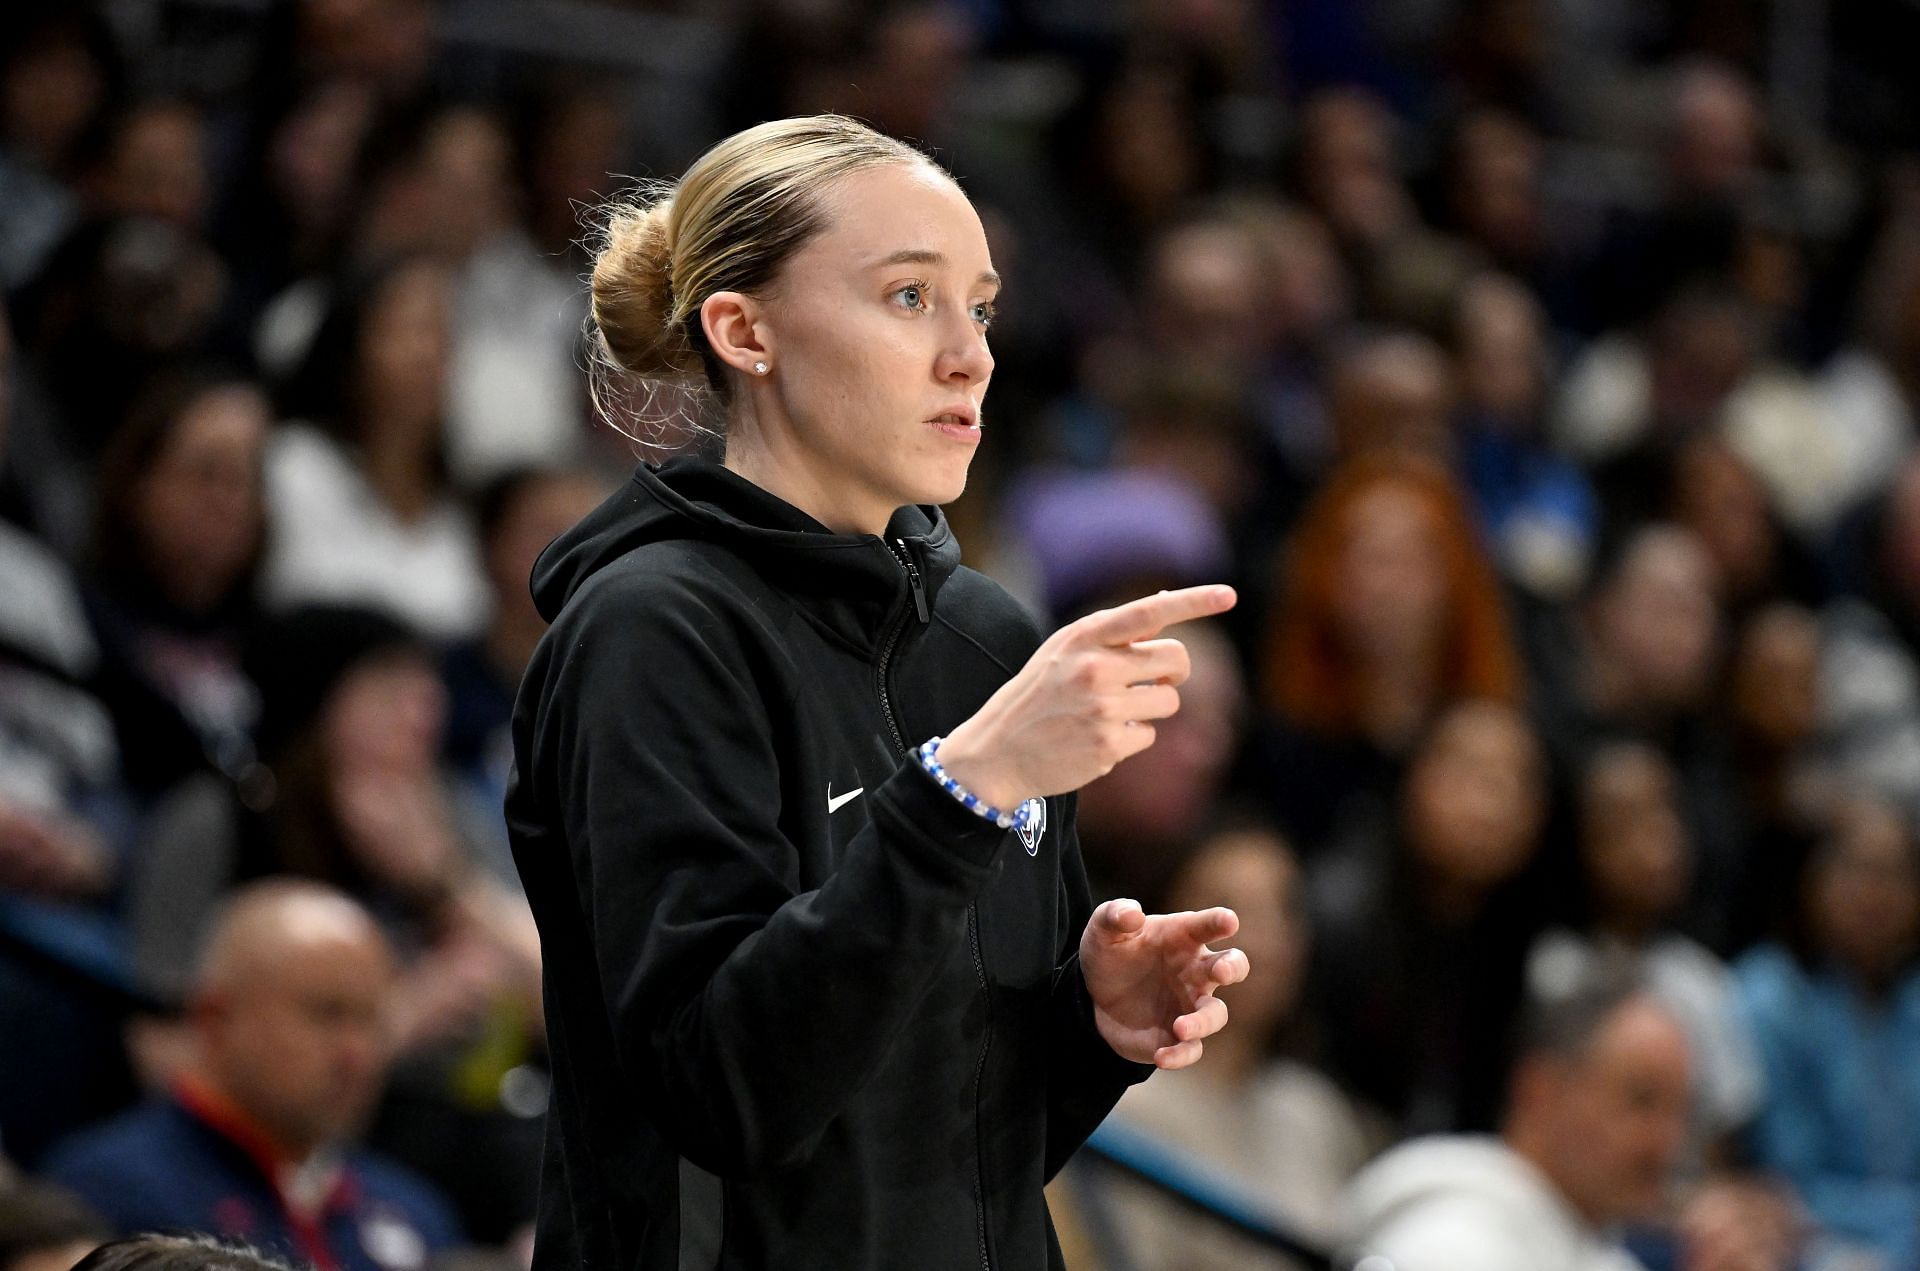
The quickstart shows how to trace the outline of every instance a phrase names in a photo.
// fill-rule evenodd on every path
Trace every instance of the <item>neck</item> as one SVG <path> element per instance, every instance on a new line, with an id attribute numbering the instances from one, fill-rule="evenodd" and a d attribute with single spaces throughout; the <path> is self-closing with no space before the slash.
<path id="1" fill-rule="evenodd" d="M 324 1145 L 271 1125 L 248 1109 L 210 1069 L 201 1066 L 184 1075 L 178 1083 L 178 1096 L 194 1113 L 259 1161 L 263 1168 L 300 1168 L 313 1159 Z"/>
<path id="2" fill-rule="evenodd" d="M 764 427 L 758 409 L 745 412 L 728 429 L 724 467 L 804 512 L 836 534 L 883 534 L 894 509 L 873 503 L 863 506 L 829 473 L 820 470 L 818 458 L 797 442 L 792 427 Z"/>
<path id="3" fill-rule="evenodd" d="M 1430 658 L 1420 655 L 1410 656 L 1382 656 L 1373 658 L 1365 676 L 1360 706 L 1362 727 L 1368 737 L 1387 751 L 1397 752 L 1413 739 L 1425 719 L 1433 697 L 1434 677 Z"/>
<path id="4" fill-rule="evenodd" d="M 1513 1152 L 1534 1167 L 1547 1181 L 1553 1192 L 1591 1227 L 1598 1228 L 1608 1225 L 1609 1217 L 1593 1212 L 1568 1191 L 1554 1165 L 1550 1136 L 1545 1130 L 1511 1118 L 1503 1132 L 1503 1140 Z"/>
<path id="5" fill-rule="evenodd" d="M 422 448 L 389 444 L 364 446 L 361 461 L 362 472 L 378 497 L 402 520 L 412 521 L 425 514 L 434 501 L 437 491 L 432 454 Z M 392 433 L 381 420 L 368 420 L 365 435 L 375 437 Z M 394 429 L 409 428 L 413 425 L 395 424 Z"/>
<path id="6" fill-rule="evenodd" d="M 1273 1030 L 1252 1020 L 1236 1020 L 1235 1025 L 1205 1039 L 1205 1061 L 1197 1069 L 1215 1085 L 1232 1088 L 1242 1086 L 1253 1078 L 1266 1058 L 1266 1040 Z"/>

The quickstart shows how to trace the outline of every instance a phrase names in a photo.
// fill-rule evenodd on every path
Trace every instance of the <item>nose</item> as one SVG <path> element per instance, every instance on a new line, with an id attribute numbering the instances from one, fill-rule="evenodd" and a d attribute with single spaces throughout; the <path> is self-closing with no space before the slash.
<path id="1" fill-rule="evenodd" d="M 936 376 L 944 384 L 964 384 L 984 387 L 991 375 L 995 364 L 984 333 L 972 317 L 970 310 L 960 309 L 943 330 L 944 345 L 936 361 Z"/>

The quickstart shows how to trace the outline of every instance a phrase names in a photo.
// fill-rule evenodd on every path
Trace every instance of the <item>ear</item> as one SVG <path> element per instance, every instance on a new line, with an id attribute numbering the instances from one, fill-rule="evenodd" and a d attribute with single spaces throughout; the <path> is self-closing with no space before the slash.
<path id="1" fill-rule="evenodd" d="M 765 328 L 763 308 L 758 301 L 742 292 L 715 292 L 702 303 L 699 317 L 710 347 L 721 361 L 742 374 L 752 376 L 755 362 L 771 362 L 773 350 Z"/>

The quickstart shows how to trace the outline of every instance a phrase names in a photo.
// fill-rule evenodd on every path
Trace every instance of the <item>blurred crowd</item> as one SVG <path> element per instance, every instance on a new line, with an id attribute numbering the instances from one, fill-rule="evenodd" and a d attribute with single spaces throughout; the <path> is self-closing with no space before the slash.
<path id="1" fill-rule="evenodd" d="M 636 178 L 669 176 L 727 130 L 780 114 L 841 110 L 929 146 L 975 198 L 1004 276 L 985 446 L 953 518 L 968 557 L 1056 622 L 1159 586 L 1230 580 L 1244 599 L 1228 620 L 1184 630 L 1195 672 L 1156 746 L 1082 792 L 1078 819 L 1095 895 L 1238 909 L 1255 976 L 1226 994 L 1235 1021 L 1196 1069 L 1149 1080 L 1114 1117 L 1245 1211 L 1373 1271 L 1900 1271 L 1920 1267 L 1920 87 L 1920 10 L 1904 0 L 952 0 L 686 0 L 14 0 L 0 18 L 0 1271 L 52 1271 L 116 1232 L 201 1230 L 327 1271 L 523 1265 L 546 1097 L 537 945 L 500 816 L 512 693 L 541 628 L 525 580 L 544 543 L 680 438 L 691 403 L 667 393 L 591 393 L 580 335 L 594 206 Z M 1083 1155 L 1051 1192 L 1072 1266 L 1107 1271 L 1295 1265 Z"/>

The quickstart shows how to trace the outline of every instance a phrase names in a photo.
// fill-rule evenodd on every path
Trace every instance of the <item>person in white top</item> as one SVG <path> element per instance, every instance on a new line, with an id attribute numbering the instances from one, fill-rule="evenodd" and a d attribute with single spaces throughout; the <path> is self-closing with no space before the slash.
<path id="1" fill-rule="evenodd" d="M 1354 1271 L 1638 1271 L 1643 1266 L 1622 1247 L 1614 1233 L 1623 1224 L 1659 1220 L 1667 1205 L 1668 1185 L 1688 1130 L 1693 1068 L 1684 1027 L 1657 998 L 1630 981 L 1593 984 L 1539 1008 L 1530 1021 L 1510 1090 L 1509 1111 L 1499 1137 L 1445 1136 L 1414 1140 L 1388 1153 L 1359 1173 L 1344 1196 L 1340 1221 L 1342 1247 Z M 1761 1271 L 1782 1265 L 1763 1232 L 1750 1224 L 1704 1221 L 1688 1225 L 1683 1265 L 1695 1271 Z"/>
<path id="2" fill-rule="evenodd" d="M 489 600 L 473 525 L 448 478 L 444 436 L 451 294 L 451 277 L 443 266 L 426 257 L 409 257 L 370 270 L 345 286 L 299 374 L 283 390 L 283 412 L 302 422 L 283 425 L 269 444 L 265 465 L 271 530 L 262 583 L 268 603 L 279 610 L 310 602 L 365 604 L 386 609 L 435 642 L 453 642 L 477 633 L 487 618 Z"/>

